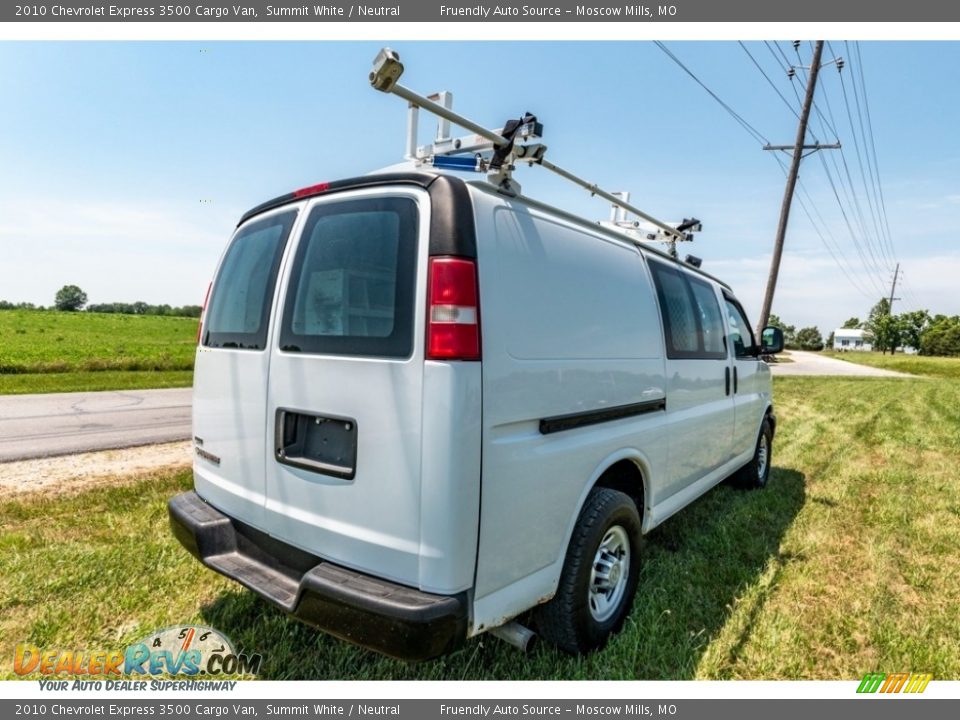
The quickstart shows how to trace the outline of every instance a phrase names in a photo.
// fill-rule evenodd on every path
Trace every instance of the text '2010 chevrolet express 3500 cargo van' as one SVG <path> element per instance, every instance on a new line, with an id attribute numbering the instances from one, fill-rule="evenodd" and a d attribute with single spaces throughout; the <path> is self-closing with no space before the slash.
<path id="1" fill-rule="evenodd" d="M 205 565 L 239 582 L 294 616 L 352 642 L 410 661 L 433 658 L 488 630 L 523 646 L 533 634 L 513 620 L 531 609 L 536 632 L 570 653 L 599 649 L 627 617 L 639 580 L 641 536 L 733 473 L 746 485 L 762 488 L 768 481 L 775 426 L 769 370 L 760 355 L 782 350 L 782 334 L 768 328 L 762 348 L 731 288 L 652 243 L 524 197 L 511 172 L 521 162 L 542 165 L 653 223 L 655 239 L 684 240 L 684 230 L 658 221 L 545 160 L 538 121 L 529 115 L 493 133 L 452 112 L 447 98 L 427 99 L 396 83 L 403 69 L 395 52 L 383 50 L 370 76 L 375 88 L 404 97 L 412 105 L 407 164 L 397 169 L 313 186 L 272 200 L 246 212 L 219 263 L 205 308 L 195 366 L 193 416 L 195 489 L 169 501 L 171 526 L 178 540 Z M 441 135 L 433 146 L 416 148 L 416 108 L 441 116 Z M 460 140 L 446 137 L 450 121 L 476 133 Z M 482 173 L 480 179 L 461 179 L 461 171 Z"/>

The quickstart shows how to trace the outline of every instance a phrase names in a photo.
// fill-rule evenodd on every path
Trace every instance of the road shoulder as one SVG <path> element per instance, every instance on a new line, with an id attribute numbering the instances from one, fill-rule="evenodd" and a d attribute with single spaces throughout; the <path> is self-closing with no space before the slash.
<path id="1" fill-rule="evenodd" d="M 83 491 L 99 485 L 115 485 L 132 481 L 146 474 L 186 471 L 191 467 L 191 443 L 186 441 L 172 443 L 84 453 L 67 456 L 16 461 L 0 464 L 0 501 L 40 493 L 59 495 Z"/>

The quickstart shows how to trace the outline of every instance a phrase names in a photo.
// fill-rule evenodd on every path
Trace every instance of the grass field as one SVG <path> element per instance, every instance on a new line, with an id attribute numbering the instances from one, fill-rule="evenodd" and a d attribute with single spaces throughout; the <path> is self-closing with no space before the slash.
<path id="1" fill-rule="evenodd" d="M 825 351 L 823 355 L 846 361 L 864 365 L 920 375 L 945 378 L 960 378 L 960 358 L 946 357 L 931 357 L 899 353 L 894 355 L 884 354 L 877 352 L 843 352 Z"/>
<path id="2" fill-rule="evenodd" d="M 746 492 L 722 485 L 647 536 L 640 591 L 624 631 L 603 652 L 575 660 L 542 644 L 528 657 L 492 637 L 473 640 L 451 657 L 414 667 L 336 641 L 297 622 L 198 564 L 169 537 L 164 502 L 191 484 L 188 474 L 148 478 L 110 489 L 68 496 L 25 499 L 0 503 L 0 645 L 9 649 L 18 641 L 74 649 L 119 649 L 156 628 L 189 621 L 215 626 L 240 647 L 263 655 L 262 679 L 570 679 L 797 678 L 858 679 L 866 672 L 923 671 L 940 678 L 960 678 L 960 482 L 960 381 L 927 382 L 879 378 L 778 378 L 775 385 L 779 422 L 772 479 L 766 491 Z M 12 652 L 0 654 L 0 677 L 12 675 Z"/>
<path id="3" fill-rule="evenodd" d="M 71 392 L 189 387 L 192 383 L 193 374 L 192 370 L 171 370 L 169 371 L 109 371 L 97 372 L 89 371 L 58 373 L 0 375 L 0 395 L 36 393 Z"/>
<path id="4" fill-rule="evenodd" d="M 186 386 L 191 383 L 197 321 L 191 318 L 43 311 L 0 310 L 0 393 L 46 392 Z"/>

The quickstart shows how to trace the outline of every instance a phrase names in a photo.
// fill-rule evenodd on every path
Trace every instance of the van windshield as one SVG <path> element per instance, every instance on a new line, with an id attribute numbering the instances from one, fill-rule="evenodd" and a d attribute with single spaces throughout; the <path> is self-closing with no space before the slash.
<path id="1" fill-rule="evenodd" d="M 292 267 L 284 308 L 280 345 L 284 351 L 388 357 L 408 357 L 412 351 L 417 230 L 417 205 L 411 198 L 380 197 L 319 204 L 311 212 L 306 222 Z"/>
<path id="2" fill-rule="evenodd" d="M 204 324 L 203 345 L 216 348 L 232 348 L 250 350 L 265 349 L 268 323 L 277 273 L 282 253 L 297 213 L 291 211 L 270 216 L 246 225 L 238 232 L 226 253 L 215 281 Z"/>

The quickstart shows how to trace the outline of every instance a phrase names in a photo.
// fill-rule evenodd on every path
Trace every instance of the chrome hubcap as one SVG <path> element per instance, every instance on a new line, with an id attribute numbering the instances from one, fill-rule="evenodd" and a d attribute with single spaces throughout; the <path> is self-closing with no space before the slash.
<path id="1" fill-rule="evenodd" d="M 608 529 L 596 552 L 591 571 L 588 593 L 589 610 L 592 616 L 597 622 L 604 622 L 616 613 L 623 599 L 626 590 L 630 567 L 630 547 L 628 535 L 622 526 L 616 525 Z"/>
<path id="2" fill-rule="evenodd" d="M 757 465 L 758 479 L 763 480 L 766 473 L 768 458 L 768 449 L 767 438 L 765 434 L 762 434 L 759 442 L 757 457 Z"/>

